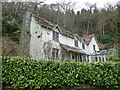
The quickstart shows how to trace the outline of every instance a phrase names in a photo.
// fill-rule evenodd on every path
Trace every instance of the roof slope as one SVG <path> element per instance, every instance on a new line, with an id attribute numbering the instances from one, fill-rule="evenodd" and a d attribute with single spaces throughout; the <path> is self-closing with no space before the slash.
<path id="1" fill-rule="evenodd" d="M 36 19 L 34 20 L 38 22 L 38 24 L 40 24 L 42 26 L 47 28 L 50 29 L 54 28 L 56 25 L 51 23 L 51 22 L 48 21 L 44 19 L 33 14 L 32 16 Z"/>
<path id="2" fill-rule="evenodd" d="M 76 36 L 76 33 L 74 33 L 70 31 L 68 31 L 65 29 L 56 24 L 54 24 L 48 21 L 47 20 L 40 17 L 36 15 L 32 14 L 32 15 L 35 19 L 35 21 L 43 27 L 51 30 L 56 27 L 57 28 L 59 29 L 61 34 L 71 38 L 75 38 L 73 37 Z"/>
<path id="3" fill-rule="evenodd" d="M 65 50 L 74 52 L 83 54 L 88 55 L 88 53 L 81 49 L 77 47 L 74 47 L 63 44 L 60 44 L 62 48 L 66 49 Z"/>
<path id="4" fill-rule="evenodd" d="M 84 42 L 88 45 L 91 41 L 94 36 L 94 34 L 89 34 L 91 35 L 84 35 L 83 38 Z"/>

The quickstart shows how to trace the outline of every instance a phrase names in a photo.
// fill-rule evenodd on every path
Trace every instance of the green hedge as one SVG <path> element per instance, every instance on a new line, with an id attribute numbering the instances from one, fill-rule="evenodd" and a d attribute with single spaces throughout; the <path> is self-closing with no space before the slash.
<path id="1" fill-rule="evenodd" d="M 120 62 L 120 58 L 118 57 L 110 57 L 109 61 L 118 62 Z"/>
<path id="2" fill-rule="evenodd" d="M 36 60 L 32 60 L 28 58 L 11 57 L 5 56 L 3 58 L 2 56 L 3 67 L 2 71 L 3 77 L 3 86 L 7 86 L 11 88 L 20 89 L 42 89 L 59 88 L 64 86 L 71 87 L 78 87 L 82 85 L 98 86 L 107 87 L 119 87 L 120 85 L 120 62 L 109 62 L 91 63 L 86 63 L 70 62 L 66 62 L 48 61 L 42 60 L 38 61 Z"/>

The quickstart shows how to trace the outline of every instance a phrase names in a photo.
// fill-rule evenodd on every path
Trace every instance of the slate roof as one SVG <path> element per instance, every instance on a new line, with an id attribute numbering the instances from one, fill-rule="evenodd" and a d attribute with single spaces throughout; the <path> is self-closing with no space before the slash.
<path id="1" fill-rule="evenodd" d="M 79 48 L 70 46 L 64 44 L 60 44 L 62 48 L 66 49 L 65 50 L 74 52 L 83 54 L 88 55 L 86 52 Z"/>
<path id="2" fill-rule="evenodd" d="M 48 21 L 47 20 L 37 16 L 33 14 L 33 17 L 36 19 L 34 20 L 38 22 L 37 23 L 41 25 L 41 27 L 43 27 L 51 30 L 55 27 L 57 27 L 61 32 L 60 31 L 61 34 L 71 38 L 75 38 L 74 37 L 76 34 L 70 31 L 68 31 L 56 24 L 54 24 Z"/>
<path id="3" fill-rule="evenodd" d="M 41 25 L 41 26 L 52 30 L 53 27 L 54 29 L 55 25 L 56 24 L 53 24 L 50 22 L 40 17 L 34 15 L 32 16 L 36 19 L 34 20 L 38 22 L 37 23 Z"/>

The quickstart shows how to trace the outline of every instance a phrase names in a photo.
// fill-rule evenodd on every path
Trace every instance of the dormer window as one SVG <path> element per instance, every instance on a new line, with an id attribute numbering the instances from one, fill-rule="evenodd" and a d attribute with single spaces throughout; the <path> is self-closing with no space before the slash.
<path id="1" fill-rule="evenodd" d="M 59 33 L 55 31 L 53 31 L 53 40 L 58 42 L 59 40 Z"/>
<path id="2" fill-rule="evenodd" d="M 85 49 L 85 45 L 86 44 L 82 43 L 82 48 Z"/>
<path id="3" fill-rule="evenodd" d="M 76 47 L 78 47 L 78 40 L 74 40 L 75 46 Z"/>

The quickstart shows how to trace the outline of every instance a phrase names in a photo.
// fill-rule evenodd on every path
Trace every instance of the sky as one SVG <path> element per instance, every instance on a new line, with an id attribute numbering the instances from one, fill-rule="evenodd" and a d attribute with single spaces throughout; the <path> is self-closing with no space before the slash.
<path id="1" fill-rule="evenodd" d="M 114 5 L 119 1 L 120 1 L 120 0 L 46 0 L 45 3 L 48 4 L 59 2 L 65 1 L 66 2 L 70 2 L 68 1 L 75 2 L 76 2 L 76 5 L 75 10 L 77 10 L 77 11 L 82 9 L 80 8 L 86 8 L 85 3 L 88 2 L 91 4 L 95 4 L 96 3 L 98 8 L 101 8 L 105 6 L 105 4 L 110 3 Z"/>

